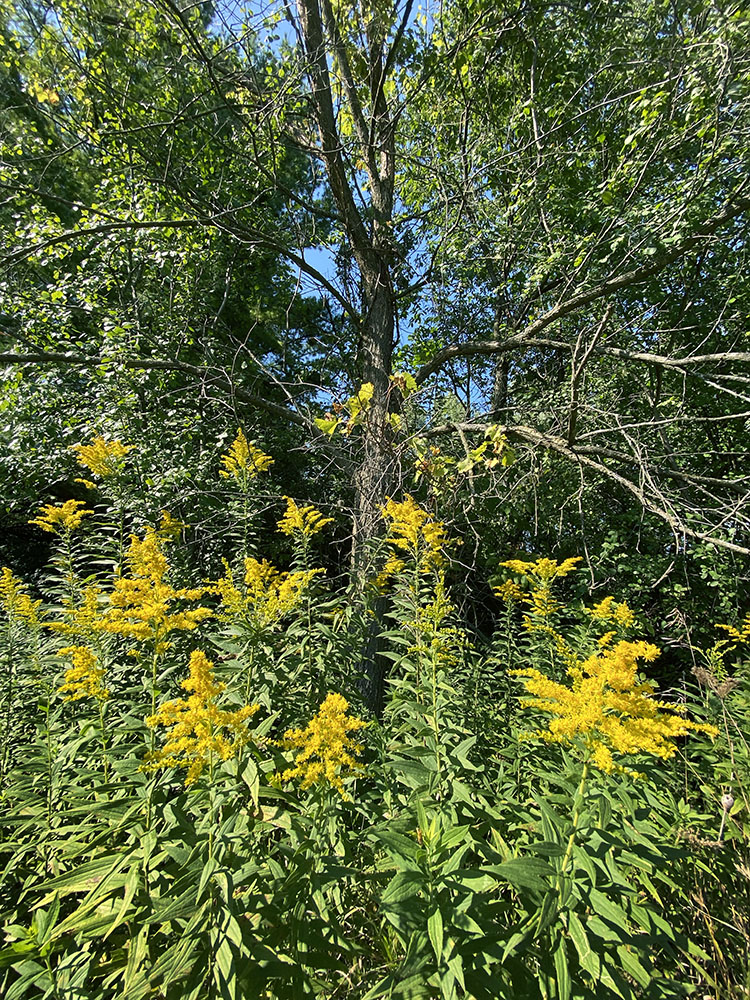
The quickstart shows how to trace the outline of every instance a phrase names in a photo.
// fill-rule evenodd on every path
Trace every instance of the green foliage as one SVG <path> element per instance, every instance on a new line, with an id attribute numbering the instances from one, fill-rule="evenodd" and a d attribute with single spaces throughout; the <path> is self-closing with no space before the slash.
<path id="1" fill-rule="evenodd" d="M 93 515 L 52 515 L 54 555 L 40 601 L 6 570 L 2 577 L 2 780 L 0 909 L 5 936 L 0 958 L 3 996 L 13 999 L 84 994 L 89 998 L 344 997 L 498 998 L 677 997 L 708 989 L 723 1000 L 742 996 L 741 962 L 748 940 L 748 703 L 744 657 L 747 623 L 725 632 L 720 667 L 714 650 L 687 689 L 689 717 L 717 725 L 719 736 L 692 735 L 665 761 L 643 751 L 622 759 L 641 773 L 601 770 L 578 736 L 557 744 L 527 737 L 546 720 L 520 704 L 511 668 L 519 664 L 564 678 L 566 666 L 611 648 L 613 628 L 622 637 L 641 632 L 627 604 L 604 600 L 586 609 L 562 592 L 576 575 L 576 560 L 509 561 L 507 569 L 527 577 L 528 592 L 511 580 L 499 589 L 506 605 L 489 648 L 464 625 L 450 597 L 451 545 L 444 526 L 410 498 L 383 508 L 388 530 L 377 578 L 347 594 L 333 587 L 314 563 L 326 519 L 290 500 L 280 524 L 292 547 L 288 574 L 243 551 L 244 526 L 226 555 L 225 576 L 212 580 L 178 556 L 184 525 L 163 517 L 121 544 L 117 510 L 128 512 L 132 450 L 115 473 L 102 476 Z M 374 607 L 384 595 L 389 607 L 382 636 L 390 663 L 385 714 L 361 724 L 360 661 Z M 242 510 L 257 523 L 261 475 L 223 480 Z M 171 726 L 193 721 L 178 763 L 167 739 Z M 230 456 L 268 468 L 268 457 L 234 443 Z M 102 674 L 95 693 L 83 683 L 93 655 Z M 89 651 L 88 661 L 62 652 L 71 646 Z"/>

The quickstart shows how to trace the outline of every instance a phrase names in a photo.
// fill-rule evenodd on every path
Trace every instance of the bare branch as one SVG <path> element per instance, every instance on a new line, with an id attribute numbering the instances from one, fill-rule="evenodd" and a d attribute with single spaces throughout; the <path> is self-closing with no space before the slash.
<path id="1" fill-rule="evenodd" d="M 654 262 L 611 277 L 589 289 L 585 289 L 554 306 L 532 322 L 520 333 L 504 342 L 479 342 L 450 345 L 436 352 L 432 359 L 423 365 L 415 376 L 419 385 L 429 376 L 442 368 L 445 363 L 456 358 L 480 354 L 500 353 L 507 348 L 500 344 L 512 345 L 509 349 L 531 342 L 532 338 L 558 320 L 579 310 L 591 303 L 622 289 L 642 283 L 655 276 L 672 263 L 700 244 L 704 239 L 738 217 L 750 208 L 750 199 L 742 198 L 736 200 L 696 229 L 669 252 L 658 255 Z M 636 355 L 632 360 L 644 360 Z"/>
<path id="2" fill-rule="evenodd" d="M 604 464 L 589 453 L 594 449 L 586 449 L 586 453 L 581 449 L 569 446 L 565 439 L 552 434 L 544 433 L 523 425 L 499 425 L 504 433 L 511 439 L 521 441 L 556 452 L 578 465 L 590 468 L 603 477 L 616 483 L 636 498 L 641 506 L 667 523 L 676 534 L 693 538 L 742 555 L 750 555 L 750 548 L 737 544 L 726 539 L 691 528 L 683 519 L 668 509 L 666 503 L 659 503 L 646 493 L 643 487 Z M 485 431 L 488 425 L 480 423 L 447 423 L 424 432 L 424 436 L 431 437 L 454 433 L 461 434 L 468 432 Z M 665 470 L 666 475 L 680 477 L 672 470 Z"/>

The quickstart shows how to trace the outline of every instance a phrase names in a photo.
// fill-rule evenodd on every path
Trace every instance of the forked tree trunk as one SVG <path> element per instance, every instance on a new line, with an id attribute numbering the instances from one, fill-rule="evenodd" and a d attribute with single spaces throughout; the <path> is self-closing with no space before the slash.
<path id="1" fill-rule="evenodd" d="M 391 269 L 394 249 L 392 241 L 393 198 L 395 179 L 395 125 L 387 102 L 385 84 L 393 65 L 394 47 L 386 54 L 387 29 L 376 6 L 359 13 L 367 41 L 364 63 L 352 64 L 340 17 L 330 0 L 296 0 L 299 33 L 306 57 L 306 67 L 319 142 L 318 156 L 322 160 L 342 227 L 360 272 L 362 301 L 357 367 L 362 383 L 372 383 L 374 391 L 361 434 L 361 460 L 354 479 L 354 505 L 352 563 L 353 578 L 361 584 L 370 572 L 371 543 L 382 531 L 382 504 L 394 487 L 388 416 L 395 308 Z M 349 111 L 358 143 L 358 161 L 367 174 L 371 203 L 363 212 L 360 199 L 362 188 L 352 170 L 338 127 L 340 103 Z M 382 703 L 383 661 L 378 655 L 375 631 L 364 653 L 365 695 L 371 707 L 377 711 Z M 331 80 L 331 66 L 337 72 L 336 101 Z"/>

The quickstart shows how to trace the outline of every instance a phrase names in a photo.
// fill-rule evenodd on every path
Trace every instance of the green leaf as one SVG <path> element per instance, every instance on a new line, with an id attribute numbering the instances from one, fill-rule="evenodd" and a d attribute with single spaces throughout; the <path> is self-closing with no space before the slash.
<path id="1" fill-rule="evenodd" d="M 393 904 L 414 896 L 425 886 L 425 877 L 423 873 L 416 871 L 398 872 L 386 887 L 381 897 L 381 904 Z"/>
<path id="2" fill-rule="evenodd" d="M 588 896 L 593 912 L 600 916 L 622 930 L 627 934 L 630 934 L 628 917 L 623 909 L 598 890 L 594 889 L 589 889 Z"/>
<path id="3" fill-rule="evenodd" d="M 323 418 L 317 417 L 313 419 L 316 427 L 324 434 L 328 437 L 332 437 L 341 422 L 339 418 L 334 417 L 330 418 Z"/>
<path id="4" fill-rule="evenodd" d="M 651 976 L 641 963 L 633 952 L 626 945 L 622 945 L 617 947 L 617 952 L 620 958 L 623 970 L 629 974 L 642 988 L 646 989 L 649 985 L 651 981 Z"/>
<path id="5" fill-rule="evenodd" d="M 439 963 L 441 959 L 443 950 L 443 919 L 439 906 L 436 906 L 428 918 L 427 927 L 429 936 L 437 962 Z"/>
<path id="6" fill-rule="evenodd" d="M 497 865 L 486 866 L 482 869 L 517 887 L 541 891 L 546 890 L 549 884 L 549 877 L 554 874 L 553 869 L 545 862 L 537 858 L 515 858 Z"/>
<path id="7" fill-rule="evenodd" d="M 568 967 L 565 937 L 561 936 L 554 954 L 554 960 L 559 1000 L 570 1000 L 571 992 L 571 982 Z"/>
<path id="8" fill-rule="evenodd" d="M 600 971 L 600 963 L 597 955 L 591 948 L 585 931 L 578 917 L 574 912 L 570 911 L 567 915 L 569 935 L 576 949 L 581 967 L 593 977 L 598 978 Z"/>

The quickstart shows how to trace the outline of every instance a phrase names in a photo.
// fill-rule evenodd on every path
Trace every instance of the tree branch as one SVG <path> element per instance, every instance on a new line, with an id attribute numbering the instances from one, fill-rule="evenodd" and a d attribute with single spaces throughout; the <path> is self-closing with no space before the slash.
<path id="1" fill-rule="evenodd" d="M 639 485 L 580 450 L 570 446 L 563 438 L 541 432 L 523 425 L 498 425 L 508 437 L 554 451 L 580 466 L 591 468 L 600 475 L 616 483 L 634 496 L 642 507 L 667 523 L 676 534 L 693 538 L 742 555 L 750 556 L 750 548 L 735 543 L 691 528 L 680 518 L 651 499 Z M 429 437 L 472 431 L 485 431 L 488 425 L 476 423 L 447 423 L 429 430 L 423 435 Z M 680 478 L 679 474 L 665 469 L 666 474 Z"/>
<path id="2" fill-rule="evenodd" d="M 0 364 L 5 366 L 15 364 L 35 364 L 69 366 L 94 368 L 109 364 L 125 369 L 174 371 L 198 377 L 220 377 L 230 384 L 233 397 L 246 404 L 258 408 L 292 423 L 310 430 L 312 426 L 304 416 L 287 407 L 237 387 L 224 369 L 205 366 L 198 366 L 176 361 L 167 361 L 156 359 L 133 359 L 111 360 L 100 358 L 93 358 L 82 355 L 48 352 L 33 354 L 0 353 Z"/>
<path id="3" fill-rule="evenodd" d="M 591 288 L 585 289 L 556 305 L 532 322 L 520 333 L 504 342 L 480 342 L 450 345 L 440 350 L 419 369 L 415 377 L 419 384 L 453 358 L 490 353 L 498 353 L 530 342 L 533 337 L 558 320 L 614 292 L 646 281 L 659 273 L 709 236 L 750 208 L 750 199 L 740 198 L 709 219 L 670 251 L 659 256 L 658 260 L 607 279 Z M 641 360 L 644 358 L 636 356 L 632 360 Z M 499 344 L 508 344 L 508 349 Z"/>

